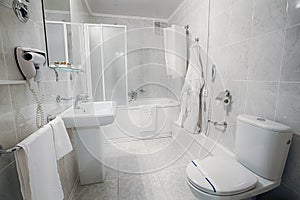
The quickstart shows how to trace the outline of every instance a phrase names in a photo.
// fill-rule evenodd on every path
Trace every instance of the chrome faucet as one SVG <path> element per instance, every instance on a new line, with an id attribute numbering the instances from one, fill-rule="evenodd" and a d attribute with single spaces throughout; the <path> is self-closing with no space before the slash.
<path id="1" fill-rule="evenodd" d="M 128 103 L 133 102 L 137 99 L 138 95 L 138 94 L 142 94 L 146 92 L 146 90 L 142 88 L 141 89 L 133 90 L 132 90 L 128 93 L 129 99 L 128 101 L 130 102 Z"/>
<path id="2" fill-rule="evenodd" d="M 90 97 L 84 94 L 79 94 L 77 95 L 76 95 L 74 103 L 74 109 L 80 109 L 79 104 L 79 102 L 88 102 L 89 99 L 88 98 Z"/>
<path id="3" fill-rule="evenodd" d="M 134 102 L 137 98 L 138 92 L 134 90 L 133 90 L 128 93 L 129 99 L 129 103 L 132 102 Z"/>

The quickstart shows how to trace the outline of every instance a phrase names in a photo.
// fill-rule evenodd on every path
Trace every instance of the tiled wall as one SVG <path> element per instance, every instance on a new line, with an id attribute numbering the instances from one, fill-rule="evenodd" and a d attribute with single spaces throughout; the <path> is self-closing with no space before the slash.
<path id="1" fill-rule="evenodd" d="M 245 113 L 264 117 L 281 122 L 292 127 L 295 133 L 284 175 L 282 185 L 279 189 L 268 194 L 268 199 L 272 195 L 280 195 L 288 199 L 297 199 L 300 195 L 300 161 L 299 157 L 300 151 L 300 70 L 299 66 L 300 60 L 300 18 L 299 1 L 295 0 L 210 0 L 210 11 L 209 30 L 210 34 L 208 42 L 209 46 L 208 75 L 213 64 L 217 65 L 217 79 L 213 82 L 209 82 L 211 94 L 213 98 L 222 90 L 229 89 L 233 97 L 233 105 L 225 111 L 222 106 L 213 101 L 212 119 L 221 121 L 225 119 L 229 124 L 227 131 L 221 134 L 220 143 L 230 150 L 234 151 L 236 119 L 237 115 Z M 192 26 L 191 30 L 199 35 L 199 31 L 205 30 L 199 16 L 201 12 L 200 4 L 207 4 L 207 1 L 188 0 L 187 4 L 194 4 L 194 6 L 181 8 L 170 21 L 174 23 L 181 23 L 182 19 Z M 211 127 L 210 132 L 210 137 L 217 138 L 220 132 Z M 203 47 L 206 42 L 202 42 Z"/>
<path id="2" fill-rule="evenodd" d="M 22 79 L 21 75 L 16 65 L 13 52 L 15 46 L 22 46 L 40 49 L 45 51 L 45 40 L 43 26 L 42 10 L 41 1 L 30 1 L 30 20 L 24 24 L 18 21 L 13 12 L 12 9 L 0 6 L 0 80 L 18 80 Z M 37 129 L 35 122 L 35 113 L 36 105 L 32 95 L 29 90 L 27 84 L 21 85 L 0 85 L 0 144 L 7 148 L 12 147 L 32 133 Z M 62 104 L 57 104 L 55 99 L 58 94 L 62 97 L 69 97 L 73 96 L 74 82 L 68 79 L 68 74 L 62 72 L 60 75 L 61 80 L 56 83 L 54 72 L 50 69 L 44 66 L 43 71 L 43 78 L 41 83 L 45 96 L 45 100 L 43 104 L 44 111 L 44 115 L 52 114 L 54 115 L 62 111 L 72 104 L 70 102 Z M 21 199 L 14 157 L 11 153 L 10 155 L 2 155 L 0 158 L 0 199 Z M 58 162 L 60 173 L 65 194 L 65 199 L 69 199 L 68 198 L 77 176 L 74 151 Z M 12 0 L 5 0 L 9 6 Z M 69 134 L 72 139 L 72 131 L 69 129 Z"/>
<path id="3" fill-rule="evenodd" d="M 127 56 L 128 62 L 128 91 L 130 91 L 146 84 L 144 88 L 147 92 L 139 96 L 144 98 L 151 97 L 168 97 L 171 93 L 168 89 L 178 91 L 174 93 L 179 93 L 181 84 L 174 84 L 175 82 L 167 76 L 165 68 L 164 51 L 164 44 L 162 32 L 159 34 L 155 31 L 154 26 L 155 19 L 137 19 L 115 16 L 108 17 L 104 16 L 93 16 L 86 14 L 82 20 L 86 23 L 125 25 L 127 26 L 127 48 L 128 52 Z M 62 20 L 66 21 L 69 15 L 49 12 L 47 14 L 47 19 L 62 21 Z M 153 83 L 151 82 L 157 83 L 147 85 L 147 83 Z M 171 94 L 170 96 L 174 98 Z"/>
<path id="4" fill-rule="evenodd" d="M 143 19 L 136 19 L 113 17 L 102 17 L 88 16 L 85 22 L 89 23 L 104 24 L 110 24 L 127 25 L 127 48 L 128 52 L 127 56 L 128 62 L 128 91 L 138 88 L 145 84 L 153 82 L 158 83 L 157 85 L 153 84 L 147 85 L 143 88 L 147 91 L 143 95 L 143 97 L 168 97 L 168 78 L 166 74 L 163 47 L 164 47 L 163 38 L 161 34 L 155 34 L 154 25 L 155 20 Z M 165 89 L 158 84 L 166 85 Z"/>

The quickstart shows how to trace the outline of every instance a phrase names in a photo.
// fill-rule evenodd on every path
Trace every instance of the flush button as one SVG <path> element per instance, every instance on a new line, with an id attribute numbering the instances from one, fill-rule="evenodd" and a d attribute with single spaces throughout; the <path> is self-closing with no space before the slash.
<path id="1" fill-rule="evenodd" d="M 263 118 L 257 118 L 258 121 L 263 121 L 261 122 L 267 121 Z"/>

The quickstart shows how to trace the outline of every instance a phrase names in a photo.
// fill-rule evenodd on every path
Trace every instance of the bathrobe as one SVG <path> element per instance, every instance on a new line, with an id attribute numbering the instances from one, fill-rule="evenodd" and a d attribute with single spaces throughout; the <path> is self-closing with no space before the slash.
<path id="1" fill-rule="evenodd" d="M 181 100 L 181 110 L 178 118 L 175 123 L 179 126 L 185 128 L 188 132 L 195 133 L 197 129 L 197 125 L 199 117 L 199 108 L 200 100 L 199 98 L 201 90 L 204 85 L 203 68 L 200 55 L 200 45 L 194 45 L 190 51 L 190 58 L 187 72 L 181 94 L 180 96 Z"/>

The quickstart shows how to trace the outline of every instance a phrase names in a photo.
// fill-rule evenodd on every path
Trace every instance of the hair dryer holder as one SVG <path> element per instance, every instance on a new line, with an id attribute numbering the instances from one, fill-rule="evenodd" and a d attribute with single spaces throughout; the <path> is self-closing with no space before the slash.
<path id="1" fill-rule="evenodd" d="M 40 66 L 44 66 L 46 63 L 46 53 L 43 51 L 36 49 L 24 47 L 16 47 L 15 50 L 15 57 L 17 65 L 23 77 L 28 80 L 35 77 L 35 81 L 39 81 L 39 77 L 37 77 L 37 70 L 41 69 L 40 68 Z"/>

